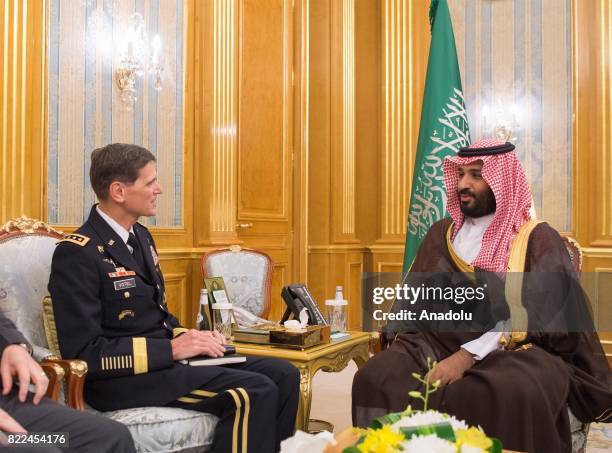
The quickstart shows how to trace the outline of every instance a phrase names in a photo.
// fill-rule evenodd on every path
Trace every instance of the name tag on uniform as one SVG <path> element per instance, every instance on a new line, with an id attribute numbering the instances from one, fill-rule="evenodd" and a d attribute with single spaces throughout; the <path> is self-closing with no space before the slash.
<path id="1" fill-rule="evenodd" d="M 134 288 L 136 287 L 135 278 L 129 278 L 131 279 L 119 280 L 112 283 L 114 283 L 114 287 L 116 291 L 122 290 L 130 288 Z"/>
<path id="2" fill-rule="evenodd" d="M 122 277 L 127 276 L 131 276 L 136 275 L 136 272 L 134 271 L 124 270 L 117 270 L 117 272 L 112 272 L 107 275 L 111 278 Z"/>

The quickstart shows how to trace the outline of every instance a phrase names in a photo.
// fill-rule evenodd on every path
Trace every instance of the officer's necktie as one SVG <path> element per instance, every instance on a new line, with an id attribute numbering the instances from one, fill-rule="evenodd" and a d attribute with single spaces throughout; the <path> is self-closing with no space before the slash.
<path id="1" fill-rule="evenodd" d="M 133 250 L 132 254 L 139 267 L 142 272 L 146 273 L 147 269 L 145 265 L 144 260 L 143 254 L 139 243 L 134 234 L 130 232 L 127 244 L 131 246 Z"/>

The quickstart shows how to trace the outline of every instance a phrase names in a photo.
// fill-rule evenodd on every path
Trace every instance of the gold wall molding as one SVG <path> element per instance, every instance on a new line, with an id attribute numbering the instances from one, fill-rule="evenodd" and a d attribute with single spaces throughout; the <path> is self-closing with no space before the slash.
<path id="1" fill-rule="evenodd" d="M 309 140 L 310 128 L 309 118 L 310 108 L 310 0 L 298 0 L 293 2 L 294 22 L 298 25 L 294 31 L 295 41 L 299 43 L 296 47 L 294 59 L 296 64 L 292 73 L 294 96 L 294 124 L 292 164 L 293 162 L 293 177 L 297 184 L 292 196 L 293 206 L 293 258 L 294 276 L 299 281 L 308 281 L 308 251 L 310 212 L 309 201 L 309 162 L 310 144 Z"/>
<path id="2" fill-rule="evenodd" d="M 369 249 L 360 245 L 354 245 L 334 244 L 332 245 L 312 245 L 308 247 L 309 253 L 312 254 L 343 253 L 354 252 L 361 253 L 365 253 Z"/>
<path id="3" fill-rule="evenodd" d="M 612 259 L 612 248 L 605 248 L 585 247 L 581 247 L 582 252 L 585 257 L 596 258 L 607 258 Z"/>
<path id="4" fill-rule="evenodd" d="M 612 119 L 612 70 L 609 63 L 612 52 L 612 0 L 605 0 L 594 2 L 572 0 L 572 11 L 573 79 L 574 85 L 573 96 L 575 115 L 574 131 L 575 183 L 573 191 L 576 209 L 573 214 L 576 227 L 577 240 L 584 246 L 599 247 L 612 247 L 612 131 L 609 126 Z"/>
<path id="5" fill-rule="evenodd" d="M 164 278 L 169 311 L 182 321 L 187 328 L 193 327 L 193 318 L 194 314 L 192 313 L 195 309 L 195 304 L 191 303 L 188 288 L 188 274 L 185 272 L 168 272 L 164 274 Z"/>
<path id="6" fill-rule="evenodd" d="M 331 48 L 332 62 L 331 66 L 332 78 L 331 92 L 332 96 L 331 125 L 332 144 L 331 142 L 331 163 L 332 217 L 332 237 L 334 242 L 351 241 L 356 241 L 355 232 L 356 201 L 355 178 L 356 157 L 355 146 L 355 82 L 356 78 L 355 69 L 355 4 L 354 0 L 331 1 Z"/>
<path id="7" fill-rule="evenodd" d="M 45 127 L 45 105 L 44 88 L 46 81 L 46 64 L 45 55 L 47 28 L 47 2 L 43 0 L 6 0 L 0 3 L 0 194 L 0 219 L 7 219 L 24 215 L 41 219 L 45 218 L 45 203 L 44 186 L 46 154 Z"/>
<path id="8" fill-rule="evenodd" d="M 237 26 L 236 0 L 213 0 L 213 108 L 211 129 L 212 139 L 212 155 L 209 164 L 211 168 L 212 186 L 210 205 L 212 216 L 211 235 L 235 237 L 236 211 L 236 185 L 237 123 L 237 87 L 236 83 L 237 75 Z"/>
<path id="9" fill-rule="evenodd" d="M 400 0 L 382 0 L 383 65 L 382 123 L 382 144 L 380 188 L 381 198 L 380 235 L 378 240 L 387 241 L 403 242 L 406 229 L 410 192 L 419 125 L 426 61 L 426 52 L 430 36 L 426 2 L 407 2 Z"/>

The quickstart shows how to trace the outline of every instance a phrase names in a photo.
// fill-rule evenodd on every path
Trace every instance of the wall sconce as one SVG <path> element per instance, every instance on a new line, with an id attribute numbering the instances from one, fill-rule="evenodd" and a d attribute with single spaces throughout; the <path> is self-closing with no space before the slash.
<path id="1" fill-rule="evenodd" d="M 136 89 L 136 79 L 143 76 L 146 70 L 153 78 L 153 84 L 156 91 L 162 90 L 163 66 L 160 61 L 161 38 L 157 34 L 151 41 L 150 46 L 146 34 L 142 15 L 136 13 L 130 18 L 131 24 L 125 35 L 125 40 L 118 44 L 119 52 L 119 58 L 114 73 L 115 82 L 120 93 L 120 98 L 128 109 L 132 108 L 137 100 Z"/>
<path id="2" fill-rule="evenodd" d="M 512 103 L 509 111 L 504 109 L 501 99 L 497 99 L 495 108 L 491 109 L 487 104 L 483 105 L 482 112 L 483 133 L 488 136 L 493 136 L 505 141 L 517 142 L 517 138 L 516 134 L 520 131 L 520 125 L 517 119 L 518 108 L 516 103 Z"/>

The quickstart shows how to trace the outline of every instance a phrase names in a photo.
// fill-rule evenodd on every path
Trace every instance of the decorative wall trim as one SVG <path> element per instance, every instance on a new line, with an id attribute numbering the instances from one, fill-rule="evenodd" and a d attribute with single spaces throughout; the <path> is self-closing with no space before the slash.
<path id="1" fill-rule="evenodd" d="M 355 0 L 343 0 L 342 17 L 342 99 L 343 103 L 342 108 L 343 125 L 342 132 L 342 205 L 343 209 L 342 216 L 342 234 L 355 235 L 355 205 L 356 201 L 355 184 L 355 66 Z"/>
<path id="2" fill-rule="evenodd" d="M 310 0 L 298 0 L 293 3 L 296 21 L 299 25 L 296 29 L 295 36 L 300 48 L 295 59 L 298 63 L 292 76 L 295 97 L 296 101 L 294 105 L 296 112 L 294 119 L 297 128 L 294 132 L 294 170 L 293 175 L 298 182 L 293 193 L 293 222 L 294 236 L 293 257 L 294 265 L 293 277 L 301 281 L 307 281 L 308 275 L 308 245 L 309 237 L 308 233 L 309 211 L 308 183 L 309 177 L 308 167 L 309 163 L 309 139 L 310 127 L 309 123 L 310 69 L 309 59 L 310 45 Z"/>
<path id="3" fill-rule="evenodd" d="M 212 191 L 211 195 L 212 233 L 235 233 L 236 213 L 236 164 L 237 142 L 237 107 L 236 78 L 237 74 L 236 27 L 236 0 L 214 0 L 213 7 L 213 66 L 214 70 L 213 85 L 212 144 L 212 158 L 210 164 L 212 168 Z"/>
<path id="4" fill-rule="evenodd" d="M 416 92 L 424 87 L 418 80 L 424 78 L 415 73 L 426 69 L 419 64 L 417 47 L 423 44 L 414 38 L 420 33 L 426 34 L 426 29 L 421 21 L 414 21 L 415 9 L 420 7 L 414 3 L 397 0 L 382 0 L 383 61 L 382 130 L 383 152 L 381 158 L 381 210 L 380 223 L 381 239 L 390 238 L 402 241 L 405 234 L 413 166 L 414 154 L 418 132 L 418 118 L 421 108 L 418 100 L 422 95 Z M 427 31 L 427 42 L 430 35 Z"/>

